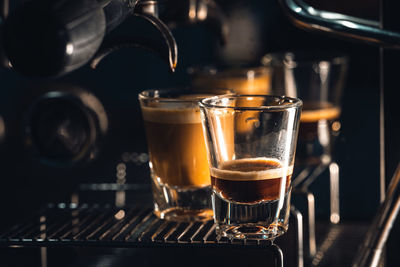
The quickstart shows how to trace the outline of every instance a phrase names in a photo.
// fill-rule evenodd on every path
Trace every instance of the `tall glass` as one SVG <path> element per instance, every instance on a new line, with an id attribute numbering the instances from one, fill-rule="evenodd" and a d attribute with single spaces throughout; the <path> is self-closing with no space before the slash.
<path id="1" fill-rule="evenodd" d="M 273 94 L 302 98 L 303 104 L 299 134 L 299 142 L 297 148 L 296 165 L 314 166 L 322 163 L 326 164 L 332 161 L 333 140 L 339 133 L 341 126 L 339 119 L 341 112 L 341 97 L 347 72 L 348 60 L 345 56 L 331 53 L 297 53 L 288 52 L 282 53 L 268 54 L 262 58 L 262 63 L 271 70 L 271 86 Z"/>
<path id="2" fill-rule="evenodd" d="M 209 159 L 212 189 L 212 202 L 217 234 L 231 238 L 252 239 L 272 239 L 287 231 L 290 205 L 291 179 L 293 167 L 302 101 L 294 98 L 259 95 L 239 95 L 237 96 L 218 96 L 204 99 L 200 101 L 200 106 Z M 241 124 L 246 124 L 248 130 L 244 132 L 238 130 Z"/>
<path id="3" fill-rule="evenodd" d="M 191 221 L 206 220 L 212 218 L 212 211 L 210 201 L 210 176 L 198 102 L 202 97 L 232 93 L 225 89 L 164 89 L 162 90 L 148 90 L 140 93 L 139 97 L 145 128 L 150 160 L 150 167 L 155 214 L 160 218 L 177 221 Z"/>

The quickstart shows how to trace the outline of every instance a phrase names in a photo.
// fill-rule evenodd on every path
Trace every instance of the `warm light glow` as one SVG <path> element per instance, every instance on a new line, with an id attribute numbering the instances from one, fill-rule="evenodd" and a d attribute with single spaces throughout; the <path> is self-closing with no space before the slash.
<path id="1" fill-rule="evenodd" d="M 123 210 L 121 210 L 117 212 L 114 216 L 117 220 L 120 220 L 124 218 L 125 216 L 125 211 Z"/>
<path id="2" fill-rule="evenodd" d="M 190 0 L 189 9 L 189 16 L 190 20 L 194 20 L 196 17 L 196 1 L 192 0 Z"/>
<path id="3" fill-rule="evenodd" d="M 72 55 L 72 54 L 74 50 L 74 46 L 71 44 L 67 44 L 66 48 L 66 52 L 68 55 Z"/>
<path id="4" fill-rule="evenodd" d="M 116 168 L 116 176 L 118 180 L 122 180 L 126 178 L 126 164 L 124 163 L 119 163 Z"/>
<path id="5" fill-rule="evenodd" d="M 332 130 L 336 132 L 340 130 L 341 128 L 341 123 L 338 121 L 334 121 L 336 122 L 333 122 L 332 126 Z"/>
<path id="6" fill-rule="evenodd" d="M 208 10 L 207 9 L 207 5 L 205 4 L 200 4 L 199 7 L 197 16 L 199 20 L 205 20 L 207 17 Z"/>

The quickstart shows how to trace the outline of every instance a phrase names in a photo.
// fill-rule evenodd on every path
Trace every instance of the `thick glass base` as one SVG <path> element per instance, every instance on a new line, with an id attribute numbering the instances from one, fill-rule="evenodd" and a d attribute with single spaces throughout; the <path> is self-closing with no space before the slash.
<path id="1" fill-rule="evenodd" d="M 247 204 L 232 202 L 225 199 L 217 193 L 213 191 L 212 198 L 212 203 L 214 211 L 214 217 L 216 225 L 216 232 L 218 235 L 230 238 L 249 239 L 264 239 L 271 240 L 283 234 L 287 231 L 288 227 L 290 204 L 290 190 L 285 195 L 281 202 L 278 200 Z"/>
<path id="2" fill-rule="evenodd" d="M 197 187 L 193 186 L 187 187 L 173 187 L 160 183 L 157 179 L 153 179 L 152 187 L 153 191 L 154 209 L 155 215 L 162 219 L 181 222 L 200 221 L 209 220 L 213 218 L 213 212 L 211 208 L 211 190 L 210 186 L 202 187 Z"/>
<path id="3" fill-rule="evenodd" d="M 242 224 L 237 226 L 221 225 L 223 226 L 217 225 L 216 230 L 217 235 L 226 237 L 230 239 L 260 239 L 271 240 L 283 234 L 287 231 L 287 226 L 278 224 L 272 224 L 266 227 L 265 226 L 261 226 L 257 224 Z"/>

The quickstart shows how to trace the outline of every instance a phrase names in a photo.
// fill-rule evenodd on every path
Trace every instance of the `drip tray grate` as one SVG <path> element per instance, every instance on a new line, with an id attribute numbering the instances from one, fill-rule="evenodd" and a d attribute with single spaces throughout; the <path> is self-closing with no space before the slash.
<path id="1" fill-rule="evenodd" d="M 117 208 L 109 205 L 81 205 L 60 203 L 56 205 L 50 204 L 31 220 L 16 225 L 10 229 L 0 234 L 0 246 L 48 246 L 57 245 L 121 247 L 166 246 L 179 246 L 208 247 L 213 245 L 220 246 L 233 246 L 242 245 L 257 248 L 271 247 L 272 242 L 267 240 L 253 240 L 247 241 L 224 238 L 216 236 L 214 221 L 196 222 L 172 222 L 158 219 L 153 213 L 151 206 L 145 207 Z"/>

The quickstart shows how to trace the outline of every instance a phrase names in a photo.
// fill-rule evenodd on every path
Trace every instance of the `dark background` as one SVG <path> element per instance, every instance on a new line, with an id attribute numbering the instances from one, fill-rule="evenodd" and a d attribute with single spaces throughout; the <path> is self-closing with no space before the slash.
<path id="1" fill-rule="evenodd" d="M 5 137 L 0 140 L 0 194 L 1 228 L 10 225 L 46 202 L 68 201 L 71 192 L 80 183 L 115 182 L 116 164 L 121 162 L 123 152 L 146 152 L 146 145 L 137 94 L 144 89 L 187 85 L 191 81 L 186 70 L 192 66 L 222 63 L 237 63 L 256 64 L 265 53 L 292 50 L 305 50 L 309 51 L 334 50 L 349 55 L 350 65 L 347 82 L 343 94 L 342 129 L 336 145 L 336 155 L 340 168 L 340 183 L 341 209 L 343 221 L 360 220 L 367 221 L 371 219 L 379 202 L 379 48 L 372 46 L 339 39 L 320 34 L 305 32 L 292 26 L 281 10 L 277 2 L 273 0 L 252 0 L 248 1 L 221 1 L 222 8 L 227 14 L 231 28 L 231 34 L 226 47 L 221 47 L 215 34 L 210 28 L 203 25 L 182 25 L 172 30 L 178 44 L 178 67 L 175 74 L 170 74 L 165 63 L 155 55 L 144 49 L 123 49 L 108 56 L 95 71 L 86 66 L 63 77 L 52 79 L 28 79 L 11 70 L 0 68 L 0 115 L 5 123 Z M 67 166 L 57 166 L 46 164 L 25 144 L 23 130 L 28 108 L 37 96 L 45 89 L 65 88 L 69 86 L 83 88 L 91 92 L 102 102 L 109 119 L 109 130 L 101 145 L 98 156 L 93 160 L 74 163 Z M 334 6 L 328 1 L 318 2 L 324 8 L 369 18 L 377 18 L 378 6 L 376 1 L 347 1 L 345 5 L 336 1 Z M 136 19 L 128 19 L 107 38 L 122 35 L 152 36 L 151 28 Z M 319 218 L 325 219 L 328 211 L 325 200 L 327 181 L 320 180 L 315 188 L 318 204 L 318 196 L 323 198 L 317 206 Z M 127 164 L 127 183 L 147 183 L 147 177 L 138 174 L 133 164 Z M 308 1 L 314 4 L 318 1 Z"/>

